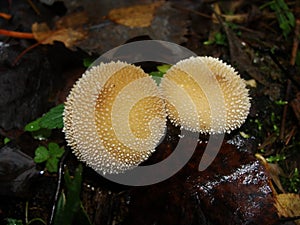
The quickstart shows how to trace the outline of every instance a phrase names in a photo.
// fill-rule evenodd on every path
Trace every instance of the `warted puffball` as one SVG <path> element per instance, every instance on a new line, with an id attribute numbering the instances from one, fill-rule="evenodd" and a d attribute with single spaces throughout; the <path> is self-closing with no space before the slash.
<path id="1" fill-rule="evenodd" d="M 64 130 L 66 139 L 68 144 L 78 158 L 99 173 L 103 174 L 108 173 L 120 173 L 135 167 L 148 158 L 154 151 L 156 146 L 164 134 L 166 125 L 166 117 L 164 101 L 154 80 L 140 68 L 120 61 L 116 62 L 103 63 L 90 69 L 76 82 L 69 95 L 65 104 L 64 117 Z"/>
<path id="2" fill-rule="evenodd" d="M 224 63 L 220 60 L 212 57 L 192 57 L 180 61 L 169 69 L 161 81 L 160 87 L 166 100 L 166 108 L 169 119 L 176 125 L 178 125 L 188 130 L 204 133 L 220 133 L 229 132 L 241 126 L 244 122 L 249 112 L 250 104 L 250 99 L 244 81 L 232 67 Z"/>

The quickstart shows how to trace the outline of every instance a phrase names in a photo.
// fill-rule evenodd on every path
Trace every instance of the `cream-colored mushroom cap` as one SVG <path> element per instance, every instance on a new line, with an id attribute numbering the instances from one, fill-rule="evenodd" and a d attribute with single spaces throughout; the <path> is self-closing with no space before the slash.
<path id="1" fill-rule="evenodd" d="M 65 104 L 64 117 L 64 130 L 66 139 L 68 144 L 78 158 L 96 171 L 102 174 L 109 173 L 119 173 L 135 167 L 149 157 L 154 150 L 164 133 L 166 124 L 166 118 L 164 102 L 155 81 L 140 68 L 123 62 L 111 62 L 106 64 L 104 63 L 93 67 L 83 74 L 82 78 L 77 81 L 70 93 Z"/>
<path id="2" fill-rule="evenodd" d="M 249 96 L 244 81 L 232 67 L 224 63 L 219 59 L 211 57 L 193 57 L 180 61 L 169 69 L 161 81 L 160 87 L 166 100 L 166 106 L 168 117 L 175 125 L 179 125 L 186 129 L 203 133 L 220 133 L 229 132 L 241 126 L 244 122 L 249 112 L 250 104 Z"/>

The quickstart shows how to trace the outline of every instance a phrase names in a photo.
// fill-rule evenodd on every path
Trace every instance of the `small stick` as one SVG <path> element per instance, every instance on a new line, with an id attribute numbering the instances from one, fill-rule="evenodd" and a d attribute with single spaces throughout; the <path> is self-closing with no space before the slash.
<path id="1" fill-rule="evenodd" d="M 7 20 L 9 20 L 13 17 L 11 15 L 6 13 L 1 13 L 0 11 L 0 17 L 6 19 Z"/>
<path id="2" fill-rule="evenodd" d="M 65 152 L 60 160 L 58 172 L 58 178 L 56 190 L 54 198 L 54 202 L 52 208 L 50 217 L 49 221 L 49 225 L 52 225 L 54 221 L 54 217 L 56 210 L 56 205 L 58 201 L 60 192 L 62 187 L 63 177 L 64 170 L 65 160 L 69 152 L 69 149 L 66 149 Z"/>
<path id="3" fill-rule="evenodd" d="M 285 135 L 285 126 L 287 114 L 288 108 L 288 104 L 284 105 L 284 107 L 282 117 L 280 131 L 280 136 L 279 134 L 280 140 L 284 141 L 283 140 Z M 288 97 L 290 94 L 291 88 L 292 84 L 291 86 L 291 81 L 289 78 L 287 81 L 287 87 L 285 96 L 285 100 L 288 101 Z"/>
<path id="4" fill-rule="evenodd" d="M 300 32 L 300 19 L 297 19 L 296 22 L 295 30 L 295 34 L 293 40 L 293 44 L 291 56 L 290 63 L 290 65 L 295 65 L 297 53 L 299 44 Z"/>
<path id="5" fill-rule="evenodd" d="M 33 33 L 21 32 L 6 30 L 4 29 L 0 29 L 0 35 L 4 35 L 5 36 L 17 38 L 28 39 L 34 39 L 34 37 Z"/>
<path id="6" fill-rule="evenodd" d="M 32 8 L 35 12 L 36 14 L 40 16 L 41 14 L 39 10 L 34 4 L 31 0 L 27 0 L 28 3 Z"/>

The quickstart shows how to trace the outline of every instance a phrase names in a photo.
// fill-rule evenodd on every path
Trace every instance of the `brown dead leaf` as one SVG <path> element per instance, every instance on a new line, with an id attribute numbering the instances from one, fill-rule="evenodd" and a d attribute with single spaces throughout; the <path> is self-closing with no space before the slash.
<path id="1" fill-rule="evenodd" d="M 45 40 L 51 36 L 52 32 L 46 23 L 35 23 L 33 24 L 32 25 L 32 32 L 34 36 L 34 37 L 37 41 L 41 42 Z"/>
<path id="2" fill-rule="evenodd" d="M 289 193 L 287 194 L 280 194 L 275 196 L 275 207 L 276 207 L 278 211 L 278 215 L 285 218 L 296 217 L 300 216 L 300 196 L 299 194 L 295 194 Z M 300 220 L 295 220 L 297 221 L 293 221 L 298 225 L 300 225 Z"/>
<path id="3" fill-rule="evenodd" d="M 42 44 L 52 44 L 56 41 L 62 42 L 65 46 L 69 48 L 73 47 L 76 42 L 85 38 L 87 34 L 82 28 L 84 24 L 88 22 L 88 18 L 84 12 L 79 12 L 75 13 L 72 13 L 63 17 L 56 21 L 54 29 L 52 31 L 46 23 L 34 23 L 32 26 L 32 32 L 36 40 Z"/>
<path id="4" fill-rule="evenodd" d="M 154 14 L 157 8 L 161 6 L 164 3 L 161 1 L 157 2 L 155 2 L 150 4 L 142 5 L 135 5 L 130 7 L 126 7 L 114 9 L 111 10 L 108 15 L 108 18 L 116 23 L 121 24 L 125 26 L 132 27 L 149 27 L 154 17 Z"/>
<path id="5" fill-rule="evenodd" d="M 285 191 L 281 183 L 279 176 L 285 175 L 284 174 L 284 173 L 282 169 L 278 164 L 268 163 L 267 168 L 270 173 L 272 179 L 275 184 L 280 191 L 284 193 Z"/>
<path id="6" fill-rule="evenodd" d="M 64 43 L 65 46 L 69 48 L 73 47 L 76 42 L 85 38 L 86 35 L 84 31 L 80 29 L 74 30 L 76 29 L 70 28 L 63 28 L 56 30 L 51 30 L 46 23 L 34 23 L 32 26 L 32 32 L 34 36 L 35 39 L 39 42 L 43 44 L 53 44 L 55 40 Z"/>

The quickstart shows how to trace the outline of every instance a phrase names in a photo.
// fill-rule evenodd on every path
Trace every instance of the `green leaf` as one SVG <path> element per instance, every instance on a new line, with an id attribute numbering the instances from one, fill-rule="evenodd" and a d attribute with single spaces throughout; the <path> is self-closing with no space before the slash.
<path id="1" fill-rule="evenodd" d="M 7 219 L 7 225 L 23 225 L 22 220 L 19 220 L 11 218 L 7 218 L 6 221 Z"/>
<path id="2" fill-rule="evenodd" d="M 150 75 L 156 77 L 163 77 L 164 73 L 163 73 L 159 71 L 153 71 L 155 72 L 150 72 Z"/>
<path id="3" fill-rule="evenodd" d="M 87 67 L 91 66 L 91 64 L 96 60 L 93 58 L 85 58 L 84 57 L 83 62 L 84 67 L 89 68 Z"/>
<path id="4" fill-rule="evenodd" d="M 166 64 L 162 64 L 164 65 L 157 66 L 157 70 L 159 71 L 154 71 L 150 73 L 151 78 L 158 84 L 156 85 L 159 85 L 161 81 L 161 79 L 167 71 L 171 66 L 172 65 Z"/>
<path id="5" fill-rule="evenodd" d="M 203 42 L 204 45 L 211 45 L 215 43 L 215 41 L 213 38 L 212 40 L 208 40 Z"/>
<path id="6" fill-rule="evenodd" d="M 56 212 L 54 216 L 54 223 L 53 223 L 54 225 L 63 224 L 67 224 L 64 215 L 64 210 L 66 202 L 66 198 L 64 192 L 61 192 L 61 193 L 56 206 Z"/>
<path id="7" fill-rule="evenodd" d="M 53 142 L 51 142 L 48 144 L 48 148 L 51 156 L 54 157 L 60 158 L 63 154 L 64 152 L 64 148 L 60 148 L 58 144 Z"/>
<path id="8" fill-rule="evenodd" d="M 58 167 L 59 159 L 55 157 L 51 157 L 47 160 L 46 165 L 47 170 L 51 173 L 54 173 L 58 171 Z"/>
<path id="9" fill-rule="evenodd" d="M 226 41 L 224 40 L 226 40 L 226 36 L 223 34 L 219 32 L 215 34 L 215 43 L 218 45 L 226 45 Z"/>
<path id="10" fill-rule="evenodd" d="M 164 74 L 165 73 L 170 69 L 171 65 L 167 64 L 162 64 L 164 65 L 157 66 L 158 71 L 162 72 Z"/>
<path id="11" fill-rule="evenodd" d="M 80 199 L 80 195 L 82 182 L 82 167 L 81 163 L 75 171 L 74 177 L 71 177 L 68 170 L 66 170 L 64 175 L 65 187 L 66 191 L 65 198 L 61 197 L 59 202 L 58 202 L 56 214 L 54 216 L 54 225 L 61 225 L 59 224 L 69 225 L 73 224 L 74 221 L 76 221 L 76 224 L 91 225 L 91 223 L 83 207 Z M 64 196 L 62 192 L 62 196 Z"/>
<path id="12" fill-rule="evenodd" d="M 65 105 L 61 104 L 53 108 L 41 118 L 40 123 L 39 123 L 42 128 L 52 129 L 59 128 L 63 128 L 63 116 L 64 106 Z"/>
<path id="13" fill-rule="evenodd" d="M 277 155 L 272 155 L 267 158 L 266 157 L 267 162 L 272 163 L 282 161 L 286 159 L 286 156 L 285 155 L 275 154 Z"/>
<path id="14" fill-rule="evenodd" d="M 3 141 L 4 144 L 6 144 L 10 142 L 11 141 L 10 138 L 6 137 L 5 137 Z"/>
<path id="15" fill-rule="evenodd" d="M 41 163 L 49 159 L 50 155 L 49 152 L 46 147 L 42 146 L 39 146 L 35 151 L 35 153 L 34 162 L 39 163 Z"/>
<path id="16" fill-rule="evenodd" d="M 287 101 L 279 100 L 274 102 L 276 103 L 274 104 L 279 105 L 286 105 L 289 103 Z"/>
<path id="17" fill-rule="evenodd" d="M 24 129 L 25 131 L 29 131 L 30 132 L 39 130 L 41 128 L 40 125 L 41 118 L 38 118 L 38 119 L 31 122 L 26 125 Z"/>
<path id="18" fill-rule="evenodd" d="M 162 79 L 161 77 L 155 76 L 150 77 L 155 81 L 157 85 L 159 85 Z"/>
<path id="19" fill-rule="evenodd" d="M 44 140 L 48 139 L 51 135 L 52 131 L 50 129 L 42 128 L 36 131 L 32 131 L 31 133 L 34 138 L 35 139 L 40 140 Z"/>

